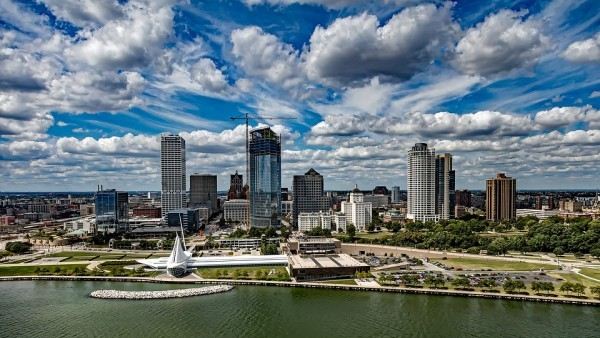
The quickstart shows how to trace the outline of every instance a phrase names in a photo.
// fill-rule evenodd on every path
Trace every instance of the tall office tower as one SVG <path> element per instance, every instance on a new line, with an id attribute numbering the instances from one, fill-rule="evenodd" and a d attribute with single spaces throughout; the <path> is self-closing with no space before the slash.
<path id="1" fill-rule="evenodd" d="M 471 193 L 469 190 L 463 189 L 465 190 L 459 190 L 455 191 L 455 204 L 458 205 L 466 207 L 470 207 L 472 206 L 471 199 Z"/>
<path id="2" fill-rule="evenodd" d="M 228 194 L 228 199 L 230 200 L 244 198 L 242 197 L 243 185 L 243 176 L 239 174 L 238 175 L 237 169 L 235 173 L 236 174 L 230 175 L 230 188 Z"/>
<path id="3" fill-rule="evenodd" d="M 129 231 L 128 214 L 129 214 L 128 197 L 128 193 L 117 191 L 113 189 L 106 190 L 100 189 L 96 192 L 95 199 L 96 228 L 96 232 L 105 233 L 125 232 Z"/>
<path id="4" fill-rule="evenodd" d="M 330 208 L 330 198 L 324 195 L 324 185 L 323 176 L 321 175 L 315 170 L 312 168 L 303 175 L 295 175 L 293 178 L 293 194 L 294 198 L 292 208 L 293 212 L 292 213 L 293 225 L 295 229 L 298 225 L 298 217 L 300 213 L 307 213 L 324 211 L 328 211 Z"/>
<path id="5" fill-rule="evenodd" d="M 282 187 L 284 188 L 281 188 L 281 198 L 282 202 L 284 201 L 288 201 L 290 196 L 289 191 L 290 190 L 286 187 Z"/>
<path id="6" fill-rule="evenodd" d="M 535 209 L 541 210 L 543 205 L 543 196 L 539 195 L 535 197 Z"/>
<path id="7" fill-rule="evenodd" d="M 276 227 L 280 226 L 281 204 L 281 150 L 280 137 L 272 130 L 268 127 L 256 129 L 251 131 L 249 145 L 250 176 L 249 180 L 250 184 L 250 190 L 249 194 L 250 204 L 250 222 L 251 226 L 264 228 L 267 227 Z"/>
<path id="8" fill-rule="evenodd" d="M 440 217 L 436 214 L 435 185 L 436 187 L 435 174 L 436 162 L 434 149 L 429 149 L 425 143 L 417 143 L 408 153 L 407 176 L 407 218 L 417 221 L 438 221 Z"/>
<path id="9" fill-rule="evenodd" d="M 217 175 L 206 175 L 194 174 L 190 176 L 190 199 L 189 204 L 191 208 L 205 207 L 209 208 L 209 214 L 216 212 L 218 208 L 217 203 Z"/>
<path id="10" fill-rule="evenodd" d="M 400 203 L 401 199 L 400 198 L 400 187 L 398 186 L 393 186 L 391 192 L 391 203 Z"/>
<path id="11" fill-rule="evenodd" d="M 440 216 L 440 219 L 446 220 L 454 218 L 455 208 L 455 172 L 452 168 L 452 155 L 448 153 L 441 155 L 437 155 L 436 160 L 435 180 L 436 180 L 435 192 L 436 198 L 436 214 Z"/>
<path id="12" fill-rule="evenodd" d="M 497 173 L 496 178 L 486 179 L 486 216 L 487 220 L 498 221 L 516 219 L 516 179 L 507 176 L 503 173 Z"/>
<path id="13" fill-rule="evenodd" d="M 356 186 L 349 195 L 349 200 L 341 202 L 341 209 L 346 217 L 347 224 L 353 224 L 357 230 L 364 231 L 366 227 L 372 220 L 372 202 L 365 202 L 363 193 Z"/>
<path id="14" fill-rule="evenodd" d="M 554 197 L 552 196 L 548 196 L 547 203 L 548 209 L 551 210 L 555 208 L 555 206 Z"/>
<path id="15" fill-rule="evenodd" d="M 162 218 L 165 219 L 169 211 L 182 208 L 186 206 L 186 168 L 185 145 L 185 140 L 179 136 L 170 134 L 161 135 L 161 210 Z"/>

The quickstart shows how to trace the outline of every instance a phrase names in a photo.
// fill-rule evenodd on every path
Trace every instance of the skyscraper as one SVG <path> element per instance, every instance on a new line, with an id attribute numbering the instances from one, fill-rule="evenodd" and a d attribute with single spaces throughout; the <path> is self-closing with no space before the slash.
<path id="1" fill-rule="evenodd" d="M 372 219 L 372 203 L 364 201 L 364 195 L 356 185 L 349 195 L 349 200 L 341 202 L 341 211 L 346 215 L 347 224 L 352 224 L 355 226 L 356 230 L 363 231 L 365 230 L 367 225 L 371 223 Z"/>
<path id="2" fill-rule="evenodd" d="M 391 192 L 391 203 L 399 203 L 401 199 L 400 198 L 400 187 L 398 186 L 393 186 Z"/>
<path id="3" fill-rule="evenodd" d="M 303 175 L 295 175 L 293 178 L 293 194 L 294 198 L 292 208 L 293 210 L 292 215 L 294 228 L 298 226 L 298 217 L 300 213 L 309 212 L 329 211 L 330 205 L 330 199 L 324 195 L 324 181 L 322 175 L 312 168 Z"/>
<path id="4" fill-rule="evenodd" d="M 268 227 L 272 226 L 277 227 L 280 225 L 281 204 L 281 150 L 280 137 L 272 130 L 268 127 L 253 130 L 250 133 L 249 150 L 250 178 L 250 222 L 251 226 L 260 227 Z"/>
<path id="5" fill-rule="evenodd" d="M 454 218 L 455 208 L 455 172 L 452 168 L 452 155 L 448 153 L 441 155 L 437 155 L 436 160 L 436 171 L 435 169 L 436 181 L 435 191 L 436 199 L 436 214 L 440 216 L 440 219 L 448 220 L 449 219 Z"/>
<path id="6" fill-rule="evenodd" d="M 503 173 L 498 173 L 496 178 L 486 179 L 486 216 L 487 220 L 498 221 L 516 219 L 516 179 L 507 176 Z"/>
<path id="7" fill-rule="evenodd" d="M 471 193 L 470 191 L 465 189 L 466 190 L 461 190 L 455 191 L 455 204 L 458 205 L 466 207 L 470 207 L 472 206 L 471 199 Z"/>
<path id="8" fill-rule="evenodd" d="M 209 213 L 213 213 L 217 211 L 217 175 L 206 175 L 194 174 L 190 176 L 190 207 L 194 208 L 201 207 L 205 207 L 209 208 Z"/>
<path id="9" fill-rule="evenodd" d="M 243 176 L 239 174 L 238 175 L 237 169 L 235 173 L 236 174 L 230 175 L 230 188 L 228 194 L 228 199 L 232 200 L 235 199 L 245 198 L 246 197 L 242 197 L 243 185 Z"/>
<path id="10" fill-rule="evenodd" d="M 440 217 L 435 213 L 436 209 L 435 190 L 436 182 L 435 167 L 436 169 L 435 149 L 429 149 L 425 143 L 416 143 L 408 153 L 407 176 L 407 218 L 417 221 L 437 221 Z"/>
<path id="11" fill-rule="evenodd" d="M 96 193 L 95 198 L 96 230 L 98 232 L 104 233 L 125 232 L 129 231 L 128 214 L 129 210 L 128 201 L 128 193 L 114 190 L 116 189 L 104 190 L 99 189 Z"/>
<path id="12" fill-rule="evenodd" d="M 186 168 L 185 145 L 185 141 L 182 137 L 175 135 L 170 134 L 166 135 L 161 135 L 161 212 L 163 219 L 166 219 L 168 212 L 175 209 L 179 209 L 186 206 Z"/>

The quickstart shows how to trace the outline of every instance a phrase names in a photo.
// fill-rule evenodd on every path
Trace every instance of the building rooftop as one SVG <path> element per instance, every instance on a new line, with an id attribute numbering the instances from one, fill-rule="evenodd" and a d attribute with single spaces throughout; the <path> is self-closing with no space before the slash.
<path id="1" fill-rule="evenodd" d="M 292 267 L 296 269 L 327 268 L 368 266 L 367 264 L 360 262 L 346 254 L 337 254 L 333 255 L 312 255 L 308 256 L 302 255 L 289 255 L 289 261 Z"/>

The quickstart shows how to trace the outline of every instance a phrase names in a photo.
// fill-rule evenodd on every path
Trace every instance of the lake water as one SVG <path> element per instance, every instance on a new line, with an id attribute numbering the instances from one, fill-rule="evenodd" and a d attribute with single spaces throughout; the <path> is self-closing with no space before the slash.
<path id="1" fill-rule="evenodd" d="M 553 337 L 600 337 L 600 308 L 594 307 L 442 296 L 431 296 L 314 289 L 238 286 L 232 292 L 180 299 L 133 301 L 92 299 L 87 296 L 91 291 L 100 289 L 141 290 L 158 290 L 193 287 L 189 285 L 174 285 L 131 283 L 40 281 L 23 281 L 19 282 L 0 282 L 0 337 L 276 337 Z"/>

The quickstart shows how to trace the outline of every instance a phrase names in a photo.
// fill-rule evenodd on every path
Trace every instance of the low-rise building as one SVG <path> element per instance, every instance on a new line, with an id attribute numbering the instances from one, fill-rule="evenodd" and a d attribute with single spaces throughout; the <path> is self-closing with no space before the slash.
<path id="1" fill-rule="evenodd" d="M 299 237 L 292 237 L 288 239 L 286 245 L 288 253 L 295 254 L 334 254 L 341 253 L 341 241 L 335 238 L 319 237 L 306 237 L 303 236 Z"/>
<path id="2" fill-rule="evenodd" d="M 6 226 L 9 225 L 13 225 L 15 222 L 15 216 L 2 215 L 4 216 L 0 216 L 0 225 Z"/>
<path id="3" fill-rule="evenodd" d="M 194 209 L 190 208 L 183 208 L 179 209 L 172 210 L 167 213 L 167 222 L 169 227 L 177 227 L 181 225 L 188 231 L 196 231 L 200 228 L 201 224 L 201 220 L 200 215 L 198 208 Z"/>
<path id="4" fill-rule="evenodd" d="M 226 222 L 235 223 L 244 223 L 248 222 L 249 213 L 249 201 L 245 199 L 232 199 L 224 202 L 224 218 Z"/>
<path id="5" fill-rule="evenodd" d="M 94 232 L 95 228 L 95 217 L 87 217 L 85 218 L 76 220 L 68 221 L 63 223 L 63 229 L 68 232 L 75 232 L 89 234 Z"/>
<path id="6" fill-rule="evenodd" d="M 388 206 L 389 204 L 389 197 L 386 195 L 376 195 L 378 194 L 368 195 L 368 194 L 363 196 L 364 203 L 365 202 L 371 203 L 373 209 L 374 208 L 384 208 Z"/>
<path id="7" fill-rule="evenodd" d="M 583 204 L 577 200 L 573 200 L 569 199 L 570 200 L 560 200 L 559 203 L 559 207 L 560 211 L 571 213 L 581 212 L 583 209 Z"/>
<path id="8" fill-rule="evenodd" d="M 162 217 L 161 216 L 161 208 L 159 207 L 145 206 L 141 206 L 133 209 L 133 216 L 136 217 L 158 218 Z"/>
<path id="9" fill-rule="evenodd" d="M 81 204 L 79 207 L 80 212 L 80 216 L 84 216 L 93 215 L 95 214 L 95 205 L 93 204 Z"/>
<path id="10" fill-rule="evenodd" d="M 390 210 L 383 213 L 383 223 L 400 222 L 404 221 L 406 218 L 406 214 L 404 214 L 397 210 L 393 209 L 394 210 Z"/>
<path id="11" fill-rule="evenodd" d="M 290 255 L 288 268 L 292 277 L 299 281 L 323 280 L 341 278 L 353 278 L 357 272 L 368 272 L 370 269 L 369 265 L 358 261 L 347 254 L 337 254 L 335 255 Z"/>
<path id="12" fill-rule="evenodd" d="M 263 241 L 267 244 L 273 244 L 277 246 L 279 245 L 280 239 L 278 238 L 267 238 L 263 239 L 259 238 L 228 238 L 224 239 L 219 239 L 215 240 L 215 242 L 219 248 L 229 248 L 234 250 L 239 249 L 257 249 L 261 247 Z"/>
<path id="13" fill-rule="evenodd" d="M 552 216 L 555 216 L 559 214 L 559 210 L 537 209 L 518 209 L 517 208 L 516 213 L 517 218 L 519 217 L 530 216 L 534 216 L 538 218 L 539 219 L 546 219 Z"/>
<path id="14" fill-rule="evenodd" d="M 301 212 L 298 216 L 298 230 L 302 232 L 309 231 L 315 228 L 327 229 L 331 229 L 332 217 L 331 212 Z"/>
<path id="15" fill-rule="evenodd" d="M 339 231 L 341 231 L 340 230 L 345 232 L 347 227 L 347 217 L 344 213 L 340 212 L 336 212 L 333 216 L 333 226 L 334 230 Z"/>

